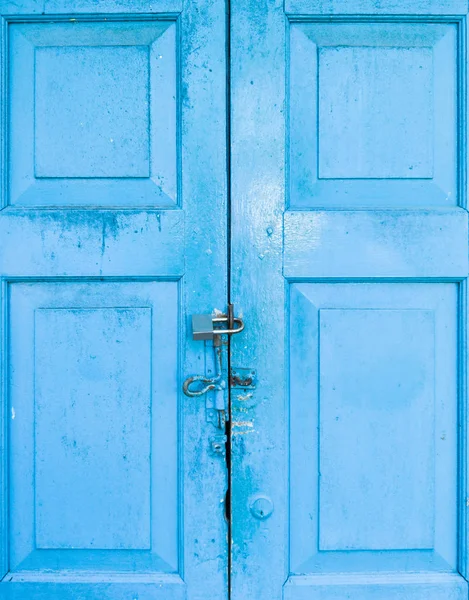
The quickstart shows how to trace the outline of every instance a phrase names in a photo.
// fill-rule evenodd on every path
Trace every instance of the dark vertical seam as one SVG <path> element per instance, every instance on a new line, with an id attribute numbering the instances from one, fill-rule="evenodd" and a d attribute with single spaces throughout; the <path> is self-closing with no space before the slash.
<path id="1" fill-rule="evenodd" d="M 227 303 L 231 303 L 231 212 L 232 208 L 231 201 L 231 9 L 230 0 L 225 0 L 226 18 L 225 24 L 226 34 L 226 52 L 225 56 L 226 64 L 226 111 L 226 169 L 227 203 L 227 236 L 226 240 L 227 246 Z M 227 395 L 227 418 L 225 427 L 227 440 L 226 447 L 227 491 L 225 501 L 225 509 L 227 518 L 228 534 L 228 572 L 227 576 L 228 594 L 228 599 L 231 599 L 232 541 L 231 499 L 232 489 L 231 456 L 231 389 L 230 384 L 231 362 L 231 351 L 230 336 L 227 336 L 227 374 L 228 378 Z"/>

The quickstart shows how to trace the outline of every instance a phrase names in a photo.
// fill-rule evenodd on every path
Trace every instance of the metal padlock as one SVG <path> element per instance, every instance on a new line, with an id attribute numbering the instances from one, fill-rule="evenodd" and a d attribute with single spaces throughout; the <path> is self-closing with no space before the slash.
<path id="1" fill-rule="evenodd" d="M 193 340 L 214 340 L 214 336 L 225 335 L 231 335 L 239 333 L 244 330 L 244 323 L 242 318 L 225 315 L 214 316 L 210 314 L 194 314 L 192 317 L 192 334 Z M 228 328 L 222 328 L 223 323 L 224 324 L 228 325 Z"/>
<path id="2" fill-rule="evenodd" d="M 210 314 L 193 314 L 192 317 L 192 332 L 194 340 L 214 340 L 214 333 L 213 316 Z"/>

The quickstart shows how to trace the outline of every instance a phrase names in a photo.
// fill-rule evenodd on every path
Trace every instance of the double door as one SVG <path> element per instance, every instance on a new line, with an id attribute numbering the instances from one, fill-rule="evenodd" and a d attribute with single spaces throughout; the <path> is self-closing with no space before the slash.
<path id="1" fill-rule="evenodd" d="M 101 0 L 1 1 L 2 24 L 0 273 L 2 293 L 0 527 L 1 600 L 467 600 L 467 279 L 468 273 L 466 111 L 467 5 L 463 0 L 269 0 L 263 3 L 247 0 Z M 246 325 L 242 333 L 205 340 L 192 338 L 192 315 L 226 315 L 229 302 Z M 223 366 L 215 389 L 191 398 L 182 392 L 189 376 L 217 377 L 217 352 Z"/>

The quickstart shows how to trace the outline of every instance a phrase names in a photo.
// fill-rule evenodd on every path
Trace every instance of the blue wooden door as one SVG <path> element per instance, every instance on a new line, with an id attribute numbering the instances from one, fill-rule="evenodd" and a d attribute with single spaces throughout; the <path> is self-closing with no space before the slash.
<path id="1" fill-rule="evenodd" d="M 458 0 L 274 0 L 264 3 L 241 0 L 232 4 L 232 297 L 248 321 L 243 339 L 233 339 L 232 366 L 256 371 L 256 385 L 232 389 L 232 600 L 464 600 L 468 599 L 467 376 L 467 148 L 466 36 L 467 2 Z"/>
<path id="2" fill-rule="evenodd" d="M 227 526 L 224 518 L 225 464 L 209 450 L 213 426 L 206 421 L 205 404 L 182 396 L 182 379 L 187 373 L 203 371 L 205 356 L 186 331 L 187 317 L 194 312 L 207 312 L 226 303 L 225 16 L 223 5 L 206 0 L 102 1 L 1 2 L 2 41 L 0 266 L 2 297 L 2 417 L 0 598 L 16 600 L 126 600 L 227 599 Z"/>
<path id="3" fill-rule="evenodd" d="M 231 66 L 226 65 L 226 3 L 209 0 L 5 2 L 0 3 L 2 23 L 0 273 L 2 290 L 0 528 L 1 600 L 183 600 L 287 600 L 467 600 L 467 480 L 467 235 L 466 0 L 270 0 L 264 3 L 242 0 L 231 3 Z M 210 369 L 210 348 L 189 339 L 188 317 L 226 306 L 228 234 L 231 238 L 231 297 L 248 328 L 232 341 L 231 446 L 231 524 L 225 521 L 226 468 L 204 400 L 181 396 L 183 377 Z M 227 113 L 231 112 L 231 161 L 226 160 Z M 231 178 L 231 228 L 228 232 L 226 181 Z M 231 96 L 228 107 L 225 81 L 229 71 Z"/>

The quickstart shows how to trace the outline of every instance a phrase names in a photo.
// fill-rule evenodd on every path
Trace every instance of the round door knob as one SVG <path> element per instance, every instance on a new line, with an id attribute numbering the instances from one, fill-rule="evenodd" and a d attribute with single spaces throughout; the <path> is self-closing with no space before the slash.
<path id="1" fill-rule="evenodd" d="M 272 514 L 273 510 L 273 503 L 269 497 L 263 496 L 259 496 L 251 503 L 250 510 L 252 515 L 256 518 L 260 520 L 264 520 L 268 518 Z"/>

